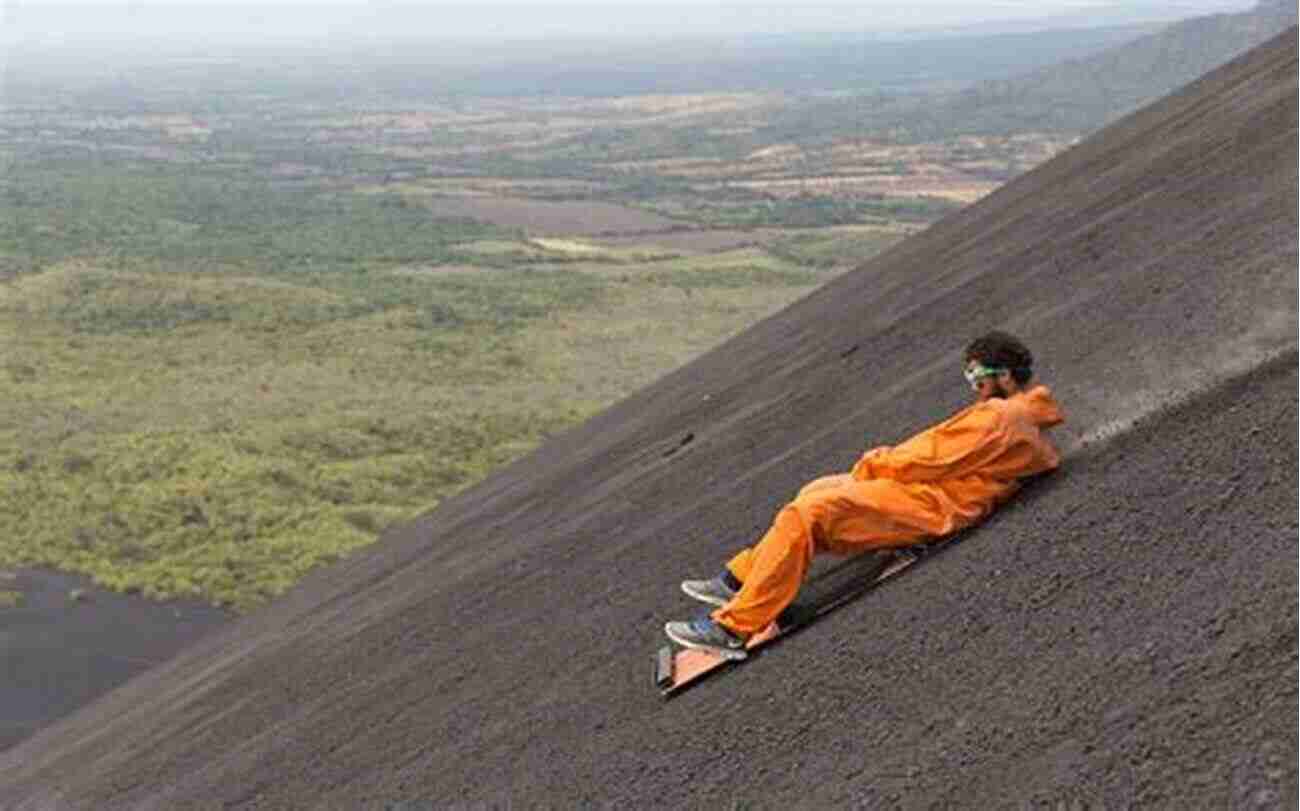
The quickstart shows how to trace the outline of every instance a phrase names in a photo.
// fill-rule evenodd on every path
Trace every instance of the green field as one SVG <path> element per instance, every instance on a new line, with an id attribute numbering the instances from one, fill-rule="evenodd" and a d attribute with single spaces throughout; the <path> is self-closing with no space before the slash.
<path id="1" fill-rule="evenodd" d="M 204 197 L 176 176 L 109 177 L 96 173 L 8 175 L 8 190 L 20 190 L 25 204 L 6 208 L 3 248 L 16 267 L 0 289 L 0 372 L 9 393 L 0 412 L 0 566 L 45 565 L 88 574 L 104 585 L 157 597 L 188 596 L 246 609 L 285 590 L 309 569 L 371 542 L 392 522 L 410 519 L 492 470 L 812 289 L 826 277 L 816 262 L 751 248 L 704 252 L 602 245 L 577 239 L 535 239 L 487 224 L 404 221 L 404 209 L 365 195 L 306 195 L 261 187 L 218 198 L 197 213 L 183 202 Z M 873 250 L 892 237 L 879 229 L 862 244 Z"/>

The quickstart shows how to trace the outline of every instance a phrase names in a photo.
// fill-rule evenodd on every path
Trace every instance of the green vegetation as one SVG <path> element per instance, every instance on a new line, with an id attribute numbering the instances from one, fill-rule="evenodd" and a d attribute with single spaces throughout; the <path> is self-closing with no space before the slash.
<path id="1" fill-rule="evenodd" d="M 347 268 L 360 262 L 456 261 L 455 244 L 502 233 L 502 229 L 466 220 L 432 221 L 427 210 L 398 195 L 367 195 L 310 188 L 287 188 L 264 179 L 194 175 L 182 166 L 164 164 L 149 166 L 71 158 L 60 161 L 41 160 L 12 166 L 0 191 L 0 255 L 19 258 L 37 266 L 79 256 L 112 257 L 121 263 L 141 259 L 206 266 L 256 267 L 278 273 Z"/>
<path id="2" fill-rule="evenodd" d="M 391 521 L 412 516 L 589 412 L 592 406 L 519 399 L 518 392 L 546 393 L 551 382 L 529 366 L 528 323 L 588 308 L 601 299 L 602 280 L 590 274 L 559 272 L 436 277 L 389 271 L 282 282 L 273 277 L 122 271 L 80 262 L 60 265 L 9 283 L 0 300 L 0 334 L 11 395 L 0 411 L 0 561 L 50 565 L 91 574 L 103 585 L 160 596 L 196 595 L 244 607 L 284 589 L 305 571 L 370 541 Z"/>
<path id="3" fill-rule="evenodd" d="M 583 263 L 511 270 L 389 265 L 351 271 L 242 274 L 232 271 L 188 272 L 151 262 L 67 260 L 11 281 L 0 289 L 0 335 L 9 394 L 0 409 L 0 560 L 5 565 L 45 565 L 90 574 L 102 585 L 155 597 L 194 596 L 245 609 L 286 589 L 307 571 L 372 541 L 391 522 L 410 519 L 542 441 L 814 287 L 817 274 L 754 249 L 661 260 L 605 263 L 600 252 Z"/>
<path id="4" fill-rule="evenodd" d="M 757 287 L 806 287 L 815 285 L 819 280 L 814 270 L 798 267 L 758 249 L 744 249 L 724 252 L 703 258 L 674 260 L 657 263 L 641 277 L 650 283 L 685 290 L 709 288 L 743 289 Z"/>
<path id="5" fill-rule="evenodd" d="M 897 228 L 852 227 L 839 229 L 821 229 L 810 232 L 797 232 L 769 246 L 768 252 L 789 262 L 808 267 L 823 269 L 852 266 L 896 244 L 906 236 L 907 231 Z"/>

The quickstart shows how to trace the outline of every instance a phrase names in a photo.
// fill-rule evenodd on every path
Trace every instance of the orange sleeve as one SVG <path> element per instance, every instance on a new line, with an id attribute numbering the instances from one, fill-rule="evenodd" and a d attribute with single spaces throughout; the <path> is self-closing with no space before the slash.
<path id="1" fill-rule="evenodd" d="M 863 455 L 853 469 L 853 477 L 858 480 L 889 479 L 905 483 L 934 481 L 960 475 L 966 470 L 972 469 L 998 454 L 1006 444 L 1005 417 L 998 408 L 981 404 L 967 409 L 944 422 L 894 447 L 875 448 Z"/>

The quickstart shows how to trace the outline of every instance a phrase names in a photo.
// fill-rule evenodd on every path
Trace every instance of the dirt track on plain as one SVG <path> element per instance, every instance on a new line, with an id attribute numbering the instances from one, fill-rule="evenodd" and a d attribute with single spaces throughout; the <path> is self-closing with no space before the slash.
<path id="1" fill-rule="evenodd" d="M 1297 44 L 1295 30 L 1113 126 L 545 446 L 355 559 L 319 573 L 278 603 L 229 627 L 0 757 L 0 807 L 33 808 L 977 807 L 1295 808 L 1297 801 Z M 693 612 L 676 583 L 712 571 L 737 544 L 750 542 L 803 480 L 848 467 L 864 447 L 901 439 L 963 404 L 958 353 L 969 337 L 998 326 L 1027 340 L 1071 421 L 1057 433 L 1067 463 L 948 551 L 747 665 L 665 704 L 649 684 L 663 621 Z"/>

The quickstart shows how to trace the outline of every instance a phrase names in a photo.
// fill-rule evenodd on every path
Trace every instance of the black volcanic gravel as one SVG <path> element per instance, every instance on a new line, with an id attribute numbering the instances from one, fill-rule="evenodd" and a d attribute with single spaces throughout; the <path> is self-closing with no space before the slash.
<path id="1" fill-rule="evenodd" d="M 1297 801 L 1297 42 L 1296 29 L 1104 131 L 577 428 L 353 559 L 318 574 L 275 605 L 222 630 L 79 713 L 0 755 L 0 807 L 27 809 L 666 807 L 1295 808 Z M 1071 419 L 1058 434 L 1067 462 L 956 546 L 743 667 L 665 703 L 649 683 L 663 622 L 695 610 L 676 588 L 680 578 L 711 573 L 736 545 L 751 542 L 782 503 L 810 476 L 846 469 L 865 446 L 901 439 L 963 404 L 959 351 L 971 336 L 997 326 L 1023 335 Z"/>

